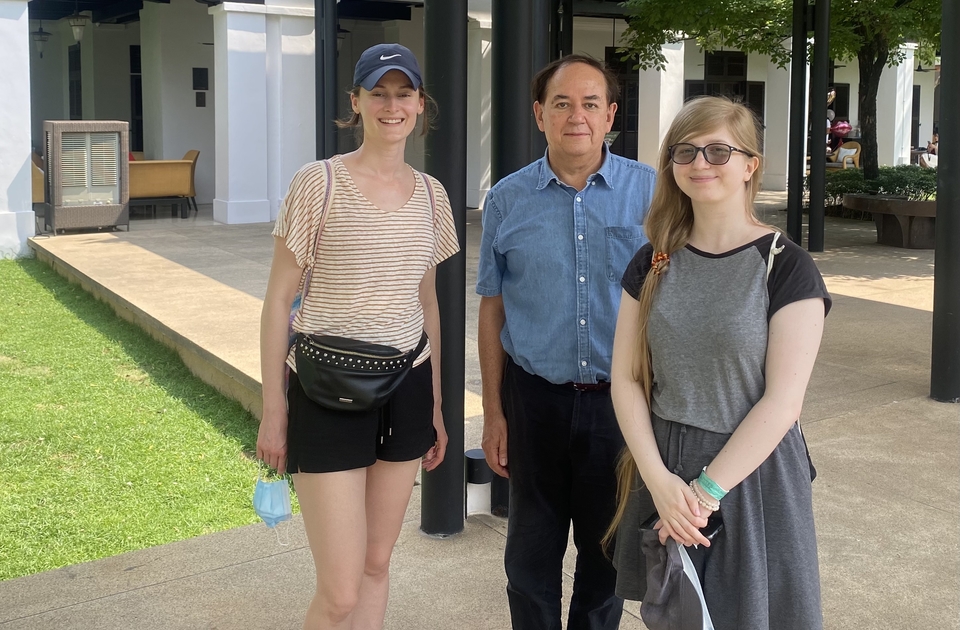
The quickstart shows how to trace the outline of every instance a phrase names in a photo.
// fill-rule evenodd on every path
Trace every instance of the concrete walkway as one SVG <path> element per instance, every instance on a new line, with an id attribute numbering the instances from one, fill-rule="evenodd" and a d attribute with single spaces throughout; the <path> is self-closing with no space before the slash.
<path id="1" fill-rule="evenodd" d="M 826 629 L 960 628 L 960 408 L 929 401 L 933 252 L 876 246 L 872 223 L 827 219 L 826 253 L 814 255 L 835 300 L 803 413 L 804 429 L 820 475 L 814 486 Z M 90 234 L 34 239 L 36 254 L 113 305 L 117 311 L 178 349 L 193 372 L 254 410 L 258 406 L 258 319 L 271 257 L 270 225 L 223 226 L 213 223 L 207 206 L 196 219 L 133 220 L 130 233 Z M 286 548 L 262 525 L 253 525 L 0 583 L 0 629 L 88 628 L 299 628 L 315 580 L 300 521 L 294 518 Z M 509 629 L 502 562 L 506 521 L 487 515 L 471 515 L 462 534 L 440 541 L 418 533 L 420 496 L 415 491 L 395 554 L 386 629 Z M 466 420 L 466 448 L 479 446 L 481 424 L 475 330 L 478 301 L 472 290 L 479 236 L 479 212 L 468 212 Z M 766 221 L 784 226 L 784 195 L 767 193 L 761 203 Z M 628 602 L 621 629 L 642 628 L 636 604 Z M 570 595 L 573 555 L 568 553 L 565 564 L 565 601 Z"/>

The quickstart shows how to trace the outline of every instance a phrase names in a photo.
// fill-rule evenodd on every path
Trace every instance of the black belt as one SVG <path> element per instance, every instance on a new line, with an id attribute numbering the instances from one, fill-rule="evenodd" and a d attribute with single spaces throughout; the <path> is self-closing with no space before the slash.
<path id="1" fill-rule="evenodd" d="M 610 382 L 606 381 L 601 381 L 597 383 L 576 383 L 572 382 L 564 383 L 562 387 L 582 392 L 591 392 L 604 391 L 610 389 Z"/>

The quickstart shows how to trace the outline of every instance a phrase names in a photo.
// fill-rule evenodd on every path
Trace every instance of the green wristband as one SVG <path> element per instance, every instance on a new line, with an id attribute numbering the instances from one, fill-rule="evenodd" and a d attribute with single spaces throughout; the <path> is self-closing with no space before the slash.
<path id="1" fill-rule="evenodd" d="M 698 483 L 705 492 L 718 501 L 722 500 L 728 492 L 721 487 L 707 475 L 705 465 L 698 479 Z"/>

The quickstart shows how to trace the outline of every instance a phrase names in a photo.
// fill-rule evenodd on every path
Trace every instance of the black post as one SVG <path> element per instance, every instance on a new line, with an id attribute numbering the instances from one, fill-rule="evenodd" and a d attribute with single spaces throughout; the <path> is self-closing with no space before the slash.
<path id="1" fill-rule="evenodd" d="M 810 176 L 808 250 L 814 252 L 822 252 L 824 248 L 824 204 L 826 161 L 826 140 L 827 96 L 829 61 L 829 36 L 830 0 L 816 0 L 814 20 L 815 28 L 814 56 L 811 72 L 811 104 Z"/>
<path id="2" fill-rule="evenodd" d="M 561 26 L 561 0 L 550 0 L 550 59 L 553 60 L 559 58 L 561 54 L 560 32 Z"/>
<path id="3" fill-rule="evenodd" d="M 550 49 L 553 0 L 530 0 L 531 22 L 533 28 L 531 34 L 532 43 L 531 62 L 531 78 L 552 60 L 552 54 Z M 534 122 L 531 126 L 530 145 L 531 156 L 538 157 L 546 151 L 546 139 Z"/>
<path id="4" fill-rule="evenodd" d="M 931 398 L 943 402 L 960 402 L 960 147 L 960 124 L 955 116 L 947 114 L 940 119 L 939 131 L 941 140 L 938 151 L 938 177 L 932 351 L 931 380 Z M 948 31 L 944 29 L 945 36 L 941 38 L 940 112 L 960 112 L 960 37 L 945 35 Z M 943 26 L 960 24 L 960 8 L 955 0 L 942 0 L 942 22 Z"/>
<path id="5" fill-rule="evenodd" d="M 792 39 L 792 53 L 788 177 L 788 205 L 787 232 L 790 239 L 797 244 L 802 244 L 802 200 L 805 165 L 805 157 L 803 153 L 804 137 L 806 130 L 806 88 L 807 37 L 806 22 L 806 0 L 794 0 Z"/>
<path id="6" fill-rule="evenodd" d="M 560 0 L 560 5 L 562 8 L 560 34 L 559 32 L 560 50 L 559 58 L 573 53 L 573 33 L 574 11 L 573 0 Z"/>
<path id="7" fill-rule="evenodd" d="M 453 210 L 461 252 L 440 265 L 436 274 L 441 322 L 441 359 L 443 414 L 449 440 L 444 461 L 436 470 L 422 474 L 421 530 L 428 535 L 451 536 L 463 530 L 465 513 L 464 444 L 465 319 L 466 258 L 465 254 L 467 110 L 467 0 L 426 0 L 424 19 L 426 89 L 437 101 L 439 112 L 437 127 L 427 137 L 425 145 L 425 167 L 427 172 L 438 178 L 447 191 Z"/>
<path id="8" fill-rule="evenodd" d="M 315 0 L 315 28 L 316 38 L 315 67 L 316 79 L 315 83 L 316 97 L 316 154 L 318 159 L 325 159 L 337 154 L 337 129 L 335 123 L 337 116 L 337 32 L 337 0 Z"/>
<path id="9" fill-rule="evenodd" d="M 491 184 L 529 164 L 536 157 L 531 152 L 531 127 L 536 128 L 529 95 L 532 73 L 533 55 L 531 33 L 534 27 L 531 23 L 532 14 L 529 0 L 492 0 L 492 39 L 491 168 Z"/>

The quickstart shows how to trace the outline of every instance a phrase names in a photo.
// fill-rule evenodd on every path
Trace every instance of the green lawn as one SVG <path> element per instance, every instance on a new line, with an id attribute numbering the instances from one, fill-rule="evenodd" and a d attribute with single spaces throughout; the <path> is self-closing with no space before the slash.
<path id="1" fill-rule="evenodd" d="M 193 376 L 173 352 L 118 316 L 108 307 L 36 260 L 0 261 L 0 573 L 2 580 L 256 522 L 250 501 L 258 467 L 252 457 L 256 438 L 256 420 L 237 403 L 226 399 Z"/>

